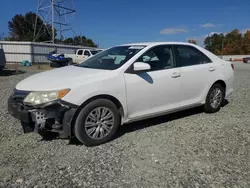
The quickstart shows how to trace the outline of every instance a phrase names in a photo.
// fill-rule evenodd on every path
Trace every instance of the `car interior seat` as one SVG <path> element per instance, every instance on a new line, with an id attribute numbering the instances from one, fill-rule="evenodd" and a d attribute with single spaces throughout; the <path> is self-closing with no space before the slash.
<path id="1" fill-rule="evenodd" d="M 154 52 L 159 60 L 158 62 L 154 62 L 154 65 L 153 65 L 156 70 L 164 69 L 165 68 L 169 66 L 170 66 L 169 63 L 169 61 L 171 58 L 170 52 L 165 50 L 166 49 L 158 49 L 154 51 Z"/>

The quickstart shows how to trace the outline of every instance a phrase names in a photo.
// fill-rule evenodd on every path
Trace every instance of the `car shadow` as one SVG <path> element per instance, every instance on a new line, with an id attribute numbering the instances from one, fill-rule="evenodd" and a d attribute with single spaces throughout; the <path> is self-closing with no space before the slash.
<path id="1" fill-rule="evenodd" d="M 229 104 L 229 101 L 226 99 L 225 99 L 222 104 L 222 108 Z"/>
<path id="2" fill-rule="evenodd" d="M 165 115 L 160 116 L 153 118 L 148 119 L 132 123 L 122 126 L 120 128 L 117 134 L 114 138 L 113 140 L 114 140 L 124 135 L 125 134 L 139 130 L 140 130 L 153 126 L 164 123 L 173 121 L 179 119 L 194 115 L 202 113 L 204 113 L 204 107 L 202 106 L 198 106 L 200 107 L 197 107 L 181 111 Z M 225 99 L 223 102 L 222 107 L 224 107 L 228 104 L 229 104 L 228 100 Z"/>
<path id="3" fill-rule="evenodd" d="M 179 119 L 187 117 L 198 114 L 204 113 L 204 109 L 203 106 L 199 106 L 201 107 L 197 107 L 185 110 L 182 111 L 169 114 L 143 120 L 132 123 L 127 124 L 120 127 L 116 135 L 111 141 L 113 141 L 121 137 L 126 134 L 140 130 L 153 126 L 169 122 Z M 69 141 L 68 145 L 84 145 L 76 139 L 77 138 L 73 138 Z M 224 100 L 222 107 L 224 107 L 228 104 L 229 104 L 228 100 Z M 46 139 L 42 139 L 45 140 L 50 141 L 56 138 L 52 136 L 52 137 Z"/>
<path id="4" fill-rule="evenodd" d="M 179 119 L 183 118 L 197 114 L 203 113 L 204 112 L 202 107 L 196 107 L 194 108 L 182 111 L 169 114 L 156 117 L 144 120 L 142 120 L 137 122 L 131 123 L 121 126 L 116 136 L 113 140 L 114 140 L 128 133 L 144 129 L 153 126 L 169 122 Z"/>
<path id="5" fill-rule="evenodd" d="M 147 82 L 151 84 L 153 84 L 153 80 L 151 76 L 147 73 L 141 73 L 136 75 L 138 75 L 138 76 Z"/>
<path id="6" fill-rule="evenodd" d="M 18 70 L 19 71 L 13 70 L 9 70 L 5 69 L 1 71 L 0 72 L 0 76 L 11 76 L 15 75 L 24 74 L 25 72 L 26 71 L 22 71 Z"/>

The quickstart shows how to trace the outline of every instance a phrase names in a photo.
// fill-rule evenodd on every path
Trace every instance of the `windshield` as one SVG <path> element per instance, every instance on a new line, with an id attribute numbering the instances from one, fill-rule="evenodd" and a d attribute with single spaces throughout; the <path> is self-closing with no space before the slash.
<path id="1" fill-rule="evenodd" d="M 124 64 L 136 54 L 144 48 L 145 46 L 140 45 L 138 46 L 122 46 L 114 47 L 96 54 L 96 55 L 91 57 L 80 64 L 75 66 L 88 68 L 99 69 L 114 70 L 120 67 Z"/>
<path id="2" fill-rule="evenodd" d="M 96 50 L 91 50 L 91 54 L 94 55 L 100 52 Z"/>

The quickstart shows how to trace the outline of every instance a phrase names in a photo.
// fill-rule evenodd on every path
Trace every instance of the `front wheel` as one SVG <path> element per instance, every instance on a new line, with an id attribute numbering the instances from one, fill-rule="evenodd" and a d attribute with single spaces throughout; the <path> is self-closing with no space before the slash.
<path id="1" fill-rule="evenodd" d="M 209 91 L 206 98 L 205 108 L 205 112 L 210 113 L 214 113 L 220 110 L 221 107 L 223 103 L 225 96 L 225 89 L 222 85 L 217 83 L 212 86 Z"/>
<path id="2" fill-rule="evenodd" d="M 105 99 L 98 99 L 91 102 L 82 109 L 79 114 L 76 120 L 74 130 L 75 135 L 78 140 L 84 144 L 88 146 L 94 146 L 102 144 L 107 142 L 111 140 L 116 133 L 120 125 L 120 116 L 117 108 L 115 104 L 109 100 Z"/>

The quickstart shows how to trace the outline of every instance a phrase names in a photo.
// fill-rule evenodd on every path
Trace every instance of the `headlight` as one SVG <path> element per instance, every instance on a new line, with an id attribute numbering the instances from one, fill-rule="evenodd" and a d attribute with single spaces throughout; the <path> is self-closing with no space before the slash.
<path id="1" fill-rule="evenodd" d="M 36 91 L 29 93 L 27 97 L 24 99 L 24 103 L 31 105 L 37 105 L 50 102 L 53 101 L 63 98 L 68 92 L 69 94 L 70 89 L 63 89 L 65 90 L 51 91 Z"/>

